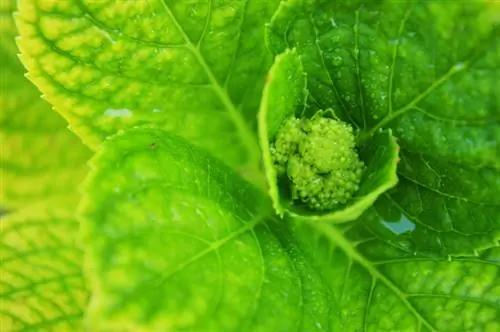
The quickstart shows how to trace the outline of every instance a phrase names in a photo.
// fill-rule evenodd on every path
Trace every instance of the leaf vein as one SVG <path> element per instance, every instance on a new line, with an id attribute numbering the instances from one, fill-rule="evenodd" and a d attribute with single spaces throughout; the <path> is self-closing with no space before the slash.
<path id="1" fill-rule="evenodd" d="M 410 293 L 406 295 L 410 298 L 444 298 L 452 300 L 456 300 L 466 302 L 471 302 L 490 307 L 496 309 L 500 309 L 500 305 L 491 301 L 488 301 L 484 299 L 476 298 L 471 297 L 462 295 L 454 294 L 427 293 Z"/>
<path id="2" fill-rule="evenodd" d="M 338 230 L 330 225 L 306 220 L 307 223 L 318 231 L 323 234 L 339 247 L 350 258 L 357 262 L 369 272 L 373 277 L 377 279 L 396 295 L 408 310 L 419 320 L 426 326 L 429 331 L 436 332 L 438 331 L 436 327 L 431 324 L 417 309 L 407 298 L 406 293 L 402 291 L 399 287 L 378 270 L 373 264 L 360 254 Z"/>
<path id="3" fill-rule="evenodd" d="M 388 98 L 389 104 L 388 115 L 392 114 L 393 110 L 393 88 L 396 60 L 398 52 L 400 41 L 401 36 L 405 28 L 405 25 L 410 16 L 412 9 L 411 4 L 409 8 L 405 13 L 400 23 L 398 30 L 398 35 L 396 38 L 395 44 L 393 47 L 392 58 L 391 62 L 388 89 Z"/>
<path id="4" fill-rule="evenodd" d="M 205 59 L 190 39 L 178 20 L 174 15 L 165 0 L 162 0 L 161 2 L 165 11 L 172 21 L 182 36 L 186 43 L 188 48 L 193 54 L 202 67 L 204 71 L 207 75 L 214 91 L 217 95 L 219 99 L 226 109 L 236 128 L 249 155 L 250 164 L 254 167 L 258 168 L 260 157 L 260 149 L 255 136 L 247 125 L 243 116 L 233 103 L 230 98 L 226 90 L 220 85 L 211 69 L 208 65 Z"/>
<path id="5" fill-rule="evenodd" d="M 315 35 L 315 46 L 317 51 L 320 58 L 320 63 L 324 70 L 327 76 L 330 83 L 329 85 L 333 90 L 338 101 L 342 108 L 343 112 L 349 119 L 352 124 L 358 127 L 357 122 L 353 119 L 348 110 L 343 99 L 340 94 L 339 90 L 335 84 L 329 70 L 326 66 L 326 63 L 324 59 L 324 52 L 320 46 L 318 36 L 319 38 L 319 33 L 314 21 L 313 17 L 309 13 L 308 18 L 309 22 L 314 31 Z"/>

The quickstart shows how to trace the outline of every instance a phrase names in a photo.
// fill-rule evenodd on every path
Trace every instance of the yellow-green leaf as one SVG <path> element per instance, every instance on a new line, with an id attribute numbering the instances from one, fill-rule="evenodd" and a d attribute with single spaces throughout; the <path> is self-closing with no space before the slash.
<path id="1" fill-rule="evenodd" d="M 71 211 L 75 204 L 73 200 L 47 202 L 41 205 L 34 205 L 0 219 L 0 331 L 46 331 L 69 332 L 80 331 L 84 307 L 87 301 L 88 293 L 85 286 L 81 269 L 83 255 L 77 245 L 76 237 L 78 233 L 79 224 Z"/>
<path id="2" fill-rule="evenodd" d="M 14 42 L 16 31 L 12 16 L 17 1 L 0 1 L 0 73 L 0 178 L 0 206 L 7 209 L 14 209 L 40 200 L 77 194 L 77 186 L 83 178 L 87 171 L 84 164 L 90 156 L 90 152 L 79 140 L 76 136 L 67 129 L 64 121 L 45 101 L 40 98 L 40 92 L 24 76 L 25 70 L 17 57 L 17 48 Z"/>
<path id="3" fill-rule="evenodd" d="M 278 0 L 238 1 L 181 1 L 165 0 L 107 1 L 21 1 L 17 23 L 20 27 L 22 58 L 31 78 L 84 141 L 94 149 L 108 135 L 136 125 L 151 124 L 173 132 L 208 150 L 234 167 L 252 166 L 256 170 L 260 157 L 254 127 L 259 98 L 270 57 L 263 39 L 265 23 L 278 5 Z"/>

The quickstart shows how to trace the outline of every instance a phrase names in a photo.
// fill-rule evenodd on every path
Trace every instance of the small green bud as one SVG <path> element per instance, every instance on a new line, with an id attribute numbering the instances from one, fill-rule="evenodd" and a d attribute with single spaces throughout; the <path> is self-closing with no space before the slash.
<path id="1" fill-rule="evenodd" d="M 289 157 L 295 153 L 298 144 L 303 138 L 303 133 L 301 129 L 301 121 L 293 117 L 285 122 L 278 132 L 274 144 L 269 148 L 279 176 L 286 173 L 287 165 Z"/>
<path id="2" fill-rule="evenodd" d="M 355 149 L 355 139 L 352 127 L 340 121 L 323 117 L 316 117 L 299 119 L 292 117 L 287 120 L 279 130 L 274 141 L 270 147 L 271 154 L 278 176 L 286 176 L 290 181 L 290 188 L 292 195 L 292 199 L 301 201 L 311 209 L 322 211 L 332 209 L 337 205 L 346 203 L 359 188 L 359 184 L 364 166 Z"/>

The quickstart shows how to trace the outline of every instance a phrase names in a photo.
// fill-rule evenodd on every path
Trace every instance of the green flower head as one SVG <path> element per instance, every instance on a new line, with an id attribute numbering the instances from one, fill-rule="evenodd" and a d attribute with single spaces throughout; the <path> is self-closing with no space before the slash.
<path id="1" fill-rule="evenodd" d="M 323 211 L 332 209 L 338 205 L 346 203 L 358 189 L 364 166 L 355 149 L 355 139 L 352 127 L 340 121 L 320 116 L 316 116 L 311 119 L 307 118 L 298 119 L 294 117 L 287 119 L 277 133 L 275 141 L 271 143 L 270 150 L 275 167 L 279 176 L 288 178 L 290 182 L 291 199 L 303 202 L 308 208 L 318 211 Z"/>

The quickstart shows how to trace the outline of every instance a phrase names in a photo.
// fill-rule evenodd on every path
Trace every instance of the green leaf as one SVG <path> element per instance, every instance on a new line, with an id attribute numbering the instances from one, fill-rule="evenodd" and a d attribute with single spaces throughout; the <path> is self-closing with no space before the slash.
<path id="1" fill-rule="evenodd" d="M 285 212 L 278 186 L 276 169 L 273 164 L 269 146 L 272 141 L 285 120 L 292 116 L 301 116 L 305 109 L 305 101 L 307 97 L 306 78 L 300 59 L 294 50 L 287 50 L 282 54 L 278 55 L 267 76 L 258 117 L 259 127 L 259 139 L 263 157 L 264 165 L 264 169 L 269 188 L 269 194 L 273 202 L 273 206 L 277 213 L 281 215 Z"/>
<path id="2" fill-rule="evenodd" d="M 379 240 L 366 225 L 378 215 L 370 209 L 360 218 L 361 222 L 336 225 L 311 221 L 291 223 L 288 219 L 275 221 L 267 217 L 271 212 L 264 195 L 245 182 L 221 163 L 181 139 L 163 132 L 144 129 L 133 129 L 106 142 L 93 161 L 94 169 L 87 183 L 87 196 L 82 208 L 86 249 L 86 268 L 92 288 L 92 299 L 88 310 L 89 328 L 93 331 L 162 331 L 166 330 L 217 331 L 495 331 L 500 328 L 497 318 L 500 313 L 500 266 L 496 250 L 481 253 L 478 258 L 429 258 L 400 249 Z"/>
<path id="3" fill-rule="evenodd" d="M 81 271 L 83 256 L 76 243 L 79 225 L 69 207 L 76 203 L 72 200 L 46 202 L 41 205 L 33 205 L 1 219 L 0 242 L 0 274 L 1 278 L 0 295 L 0 325 L 2 331 L 80 331 L 81 322 L 88 295 Z"/>
<path id="4" fill-rule="evenodd" d="M 43 91 L 46 97 L 67 120 L 78 135 L 94 150 L 106 136 L 136 125 L 148 124 L 171 131 L 208 150 L 232 166 L 258 168 L 260 153 L 253 129 L 264 76 L 271 58 L 263 41 L 264 25 L 276 8 L 278 0 L 236 1 L 229 2 L 207 1 L 140 0 L 131 2 L 111 1 L 105 4 L 97 1 L 29 1 L 21 1 L 17 20 L 21 36 L 19 43 L 23 62 L 28 70 L 30 79 Z"/>
<path id="5" fill-rule="evenodd" d="M 286 211 L 293 217 L 319 221 L 342 222 L 353 220 L 359 217 L 366 209 L 370 207 L 381 194 L 396 185 L 398 180 L 396 174 L 399 148 L 392 135 L 391 130 L 376 133 L 371 139 L 360 147 L 360 157 L 367 166 L 364 172 L 359 189 L 350 202 L 336 210 L 324 213 L 312 212 L 294 204 L 284 188 L 278 183 L 276 171 L 272 161 L 269 147 L 282 123 L 291 116 L 301 117 L 305 114 L 307 93 L 306 86 L 306 78 L 300 58 L 295 50 L 288 50 L 277 56 L 274 64 L 267 77 L 267 83 L 264 89 L 259 116 L 259 135 L 267 180 L 269 185 L 269 193 L 276 211 L 281 215 Z"/>
<path id="6" fill-rule="evenodd" d="M 0 37 L 2 41 L 0 45 L 0 70 L 1 74 L 0 87 L 0 175 L 1 179 L 0 204 L 3 208 L 12 209 L 31 204 L 38 201 L 75 194 L 77 185 L 83 178 L 86 173 L 85 162 L 90 156 L 88 149 L 67 129 L 64 121 L 59 115 L 55 113 L 47 103 L 41 99 L 38 90 L 23 76 L 24 68 L 17 58 L 17 48 L 14 42 L 16 31 L 11 15 L 15 8 L 16 1 L 2 1 L 0 7 Z"/>
<path id="7" fill-rule="evenodd" d="M 309 102 L 313 108 L 321 109 L 332 108 L 341 119 L 352 124 L 361 131 L 360 142 L 366 141 L 381 129 L 392 129 L 401 147 L 401 165 L 398 170 L 401 180 L 397 190 L 389 194 L 389 203 L 378 206 L 381 217 L 390 223 L 405 219 L 414 224 L 414 242 L 418 242 L 428 234 L 434 239 L 433 252 L 447 255 L 476 254 L 477 250 L 497 245 L 500 234 L 500 151 L 500 131 L 498 107 L 500 100 L 496 82 L 500 74 L 499 5 L 488 1 L 472 1 L 465 3 L 448 3 L 426 2 L 396 3 L 388 1 L 361 3 L 354 1 L 312 1 L 289 0 L 281 4 L 267 31 L 268 44 L 276 55 L 294 46 L 300 55 L 308 78 Z M 414 246 L 418 251 L 427 245 L 428 241 Z"/>
<path id="8" fill-rule="evenodd" d="M 324 321 L 323 330 L 330 331 L 493 331 L 500 329 L 499 317 L 500 313 L 500 252 L 497 248 L 479 253 L 479 257 L 426 257 L 394 247 L 375 236 L 363 225 L 371 219 L 379 217 L 370 210 L 361 217 L 359 223 L 347 225 L 343 228 L 313 221 L 295 224 L 293 235 L 300 248 L 321 276 L 325 287 L 332 296 L 329 303 L 330 315 Z"/>
<path id="9" fill-rule="evenodd" d="M 243 180 L 223 164 L 182 139 L 158 130 L 133 129 L 108 141 L 92 161 L 94 169 L 87 182 L 87 194 L 81 209 L 84 220 L 83 227 L 86 249 L 86 267 L 92 290 L 92 299 L 88 310 L 89 326 L 92 331 L 162 331 L 166 330 L 215 331 L 239 331 L 243 328 L 253 331 L 269 331 L 307 329 L 314 327 L 316 316 L 327 310 L 326 294 L 318 293 L 319 278 L 285 233 L 277 239 L 275 230 L 283 226 L 266 220 L 272 209 L 265 195 Z"/>

